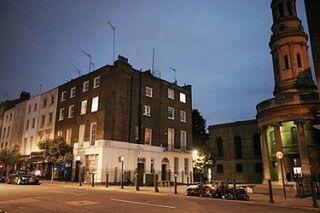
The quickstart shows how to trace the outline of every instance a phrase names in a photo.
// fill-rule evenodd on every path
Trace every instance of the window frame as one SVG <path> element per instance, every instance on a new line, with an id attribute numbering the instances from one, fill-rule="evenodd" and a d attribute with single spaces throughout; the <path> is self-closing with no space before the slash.
<path id="1" fill-rule="evenodd" d="M 174 100 L 175 93 L 174 95 L 175 92 L 174 89 L 170 88 L 168 88 L 168 98 Z"/>
<path id="2" fill-rule="evenodd" d="M 151 117 L 151 107 L 148 105 L 143 105 L 143 115 L 150 117 Z"/>
<path id="3" fill-rule="evenodd" d="M 82 88 L 82 92 L 87 92 L 88 91 L 90 86 L 89 81 L 89 80 L 85 81 L 84 80 Z"/>
<path id="4" fill-rule="evenodd" d="M 95 89 L 99 87 L 100 87 L 100 82 L 101 84 L 100 80 L 100 76 L 98 76 L 94 78 L 93 89 Z"/>
<path id="5" fill-rule="evenodd" d="M 84 100 L 80 102 L 82 103 L 81 104 L 80 115 L 85 115 L 87 112 L 88 100 Z"/>
<path id="6" fill-rule="evenodd" d="M 179 99 L 181 103 L 186 103 L 187 102 L 187 98 L 185 93 L 180 92 L 179 95 Z"/>
<path id="7" fill-rule="evenodd" d="M 175 109 L 174 108 L 169 106 L 168 109 L 168 119 L 173 120 L 175 120 Z M 169 115 L 171 115 L 170 110 L 172 111 L 172 116 Z"/>
<path id="8" fill-rule="evenodd" d="M 74 98 L 76 95 L 76 87 L 72 87 L 70 90 L 70 98 Z"/>
<path id="9" fill-rule="evenodd" d="M 145 93 L 146 97 L 148 97 L 152 98 L 153 96 L 153 88 L 148 86 L 146 86 L 145 89 Z"/>
<path id="10" fill-rule="evenodd" d="M 94 113 L 92 112 L 97 112 L 99 109 L 99 96 L 96 96 L 92 98 L 91 105 L 91 112 Z"/>
<path id="11" fill-rule="evenodd" d="M 186 123 L 187 119 L 186 121 L 186 111 L 182 110 L 180 110 L 180 122 Z"/>

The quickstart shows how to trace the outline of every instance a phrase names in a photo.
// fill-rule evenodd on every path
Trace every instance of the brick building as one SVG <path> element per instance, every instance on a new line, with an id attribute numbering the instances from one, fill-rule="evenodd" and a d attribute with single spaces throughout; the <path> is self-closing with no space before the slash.
<path id="1" fill-rule="evenodd" d="M 77 179 L 79 171 L 84 167 L 84 172 L 87 179 L 91 173 L 95 173 L 95 180 L 103 183 L 108 172 L 110 182 L 120 182 L 121 164 L 119 160 L 120 155 L 124 157 L 124 165 L 125 177 L 126 181 L 132 181 L 136 170 L 140 171 L 139 181 L 146 183 L 149 175 L 154 171 L 159 174 L 159 181 L 170 181 L 176 175 L 179 182 L 186 182 L 188 177 L 192 174 L 192 159 L 190 151 L 192 142 L 192 113 L 191 86 L 179 86 L 156 77 L 149 71 L 138 71 L 131 67 L 126 58 L 119 56 L 118 60 L 112 65 L 108 65 L 100 68 L 95 71 L 79 77 L 59 86 L 55 132 L 55 136 L 64 138 L 66 142 L 73 146 L 74 161 L 72 171 L 72 179 Z"/>

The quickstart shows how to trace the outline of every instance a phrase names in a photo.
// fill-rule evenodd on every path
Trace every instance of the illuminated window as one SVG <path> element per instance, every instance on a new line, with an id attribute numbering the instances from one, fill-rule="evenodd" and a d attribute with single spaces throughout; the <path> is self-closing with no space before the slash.
<path id="1" fill-rule="evenodd" d="M 99 87 L 100 85 L 100 76 L 94 78 L 94 82 L 93 87 L 94 89 Z"/>
<path id="2" fill-rule="evenodd" d="M 97 124 L 98 123 L 91 123 L 90 134 L 90 142 L 91 146 L 94 146 L 96 141 Z"/>
<path id="3" fill-rule="evenodd" d="M 180 93 L 180 102 L 185 103 L 186 103 L 186 95 L 184 93 Z"/>
<path id="4" fill-rule="evenodd" d="M 86 114 L 87 104 L 87 100 L 85 100 L 81 102 L 81 108 L 80 115 Z"/>
<path id="5" fill-rule="evenodd" d="M 70 105 L 72 106 L 69 106 L 68 114 L 68 118 L 70 118 L 74 117 L 74 105 Z"/>
<path id="6" fill-rule="evenodd" d="M 180 135 L 180 145 L 182 150 L 186 150 L 186 146 L 187 136 L 187 132 L 185 130 L 181 130 Z"/>
<path id="7" fill-rule="evenodd" d="M 66 100 L 66 93 L 68 92 L 64 91 L 61 93 L 61 102 Z"/>
<path id="8" fill-rule="evenodd" d="M 59 121 L 63 120 L 64 118 L 64 110 L 66 109 L 62 108 L 61 108 L 59 112 Z"/>
<path id="9" fill-rule="evenodd" d="M 167 143 L 168 141 L 168 150 L 173 150 L 174 148 L 174 129 L 172 128 L 168 128 L 168 136 L 167 141 L 168 139 Z"/>
<path id="10" fill-rule="evenodd" d="M 79 131 L 78 142 L 80 147 L 82 147 L 84 140 L 85 129 L 85 125 L 80 125 L 79 127 Z"/>
<path id="11" fill-rule="evenodd" d="M 89 81 L 85 81 L 83 84 L 83 90 L 81 91 L 85 92 L 89 90 Z"/>
<path id="12" fill-rule="evenodd" d="M 62 137 L 63 132 L 61 131 L 63 130 L 58 130 L 57 132 L 57 136 L 60 137 Z"/>
<path id="13" fill-rule="evenodd" d="M 70 94 L 70 98 L 71 98 L 75 97 L 76 93 L 76 87 L 72 87 L 74 88 L 71 88 Z"/>
<path id="14" fill-rule="evenodd" d="M 71 145 L 72 135 L 72 128 L 68 128 L 66 132 L 66 143 L 69 145 Z"/>
<path id="15" fill-rule="evenodd" d="M 91 108 L 91 112 L 95 112 L 98 111 L 99 100 L 99 96 L 95 96 L 97 97 L 92 98 Z"/>
<path id="16" fill-rule="evenodd" d="M 153 97 L 153 89 L 150 87 L 146 86 L 145 91 L 147 97 Z"/>
<path id="17" fill-rule="evenodd" d="M 173 99 L 174 101 L 174 90 L 169 88 L 168 89 L 168 97 L 169 99 Z"/>
<path id="18" fill-rule="evenodd" d="M 180 121 L 182 122 L 186 122 L 186 112 L 181 110 L 180 111 Z"/>
<path id="19" fill-rule="evenodd" d="M 143 115 L 147 116 L 151 116 L 151 107 L 150 106 L 144 105 L 143 108 Z"/>
<path id="20" fill-rule="evenodd" d="M 168 117 L 169 119 L 174 120 L 174 108 L 172 107 L 168 107 Z"/>
<path id="21" fill-rule="evenodd" d="M 145 128 L 144 141 L 145 144 L 150 145 L 151 145 L 152 141 L 152 129 L 148 128 Z"/>
<path id="22" fill-rule="evenodd" d="M 179 158 L 178 157 L 174 157 L 174 174 L 176 174 L 176 176 L 179 172 Z"/>

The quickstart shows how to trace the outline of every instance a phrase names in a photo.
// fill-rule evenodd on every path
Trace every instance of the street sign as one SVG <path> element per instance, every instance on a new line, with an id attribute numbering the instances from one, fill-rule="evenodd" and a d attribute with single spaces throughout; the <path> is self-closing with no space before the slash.
<path id="1" fill-rule="evenodd" d="M 276 154 L 277 159 L 282 159 L 283 157 L 283 152 L 282 151 L 278 151 Z"/>

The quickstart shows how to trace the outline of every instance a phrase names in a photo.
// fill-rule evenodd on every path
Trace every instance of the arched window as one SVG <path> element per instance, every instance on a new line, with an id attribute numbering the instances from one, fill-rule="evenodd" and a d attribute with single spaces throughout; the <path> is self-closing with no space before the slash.
<path id="1" fill-rule="evenodd" d="M 279 11 L 280 17 L 281 19 L 284 15 L 284 12 L 283 5 L 280 1 L 279 6 Z"/>
<path id="2" fill-rule="evenodd" d="M 297 55 L 297 63 L 299 68 L 303 67 L 302 66 L 301 60 L 301 56 L 299 52 Z"/>
<path id="3" fill-rule="evenodd" d="M 287 55 L 285 55 L 284 59 L 285 65 L 285 69 L 289 69 L 289 60 Z"/>
<path id="4" fill-rule="evenodd" d="M 217 156 L 221 158 L 224 156 L 223 147 L 223 141 L 221 137 L 219 137 L 216 139 L 217 149 Z"/>
<path id="5" fill-rule="evenodd" d="M 242 157 L 242 145 L 241 138 L 239 136 L 235 136 L 234 138 L 234 142 L 235 154 L 236 159 L 241 159 Z"/>
<path id="6" fill-rule="evenodd" d="M 291 127 L 291 140 L 292 144 L 298 144 L 297 129 L 296 127 Z"/>
<path id="7" fill-rule="evenodd" d="M 261 151 L 260 138 L 258 134 L 254 134 L 256 135 L 253 135 L 253 140 L 254 152 L 254 156 L 261 156 Z"/>
<path id="8" fill-rule="evenodd" d="M 287 1 L 287 7 L 288 13 L 289 15 L 293 15 L 291 3 L 290 1 Z"/>

